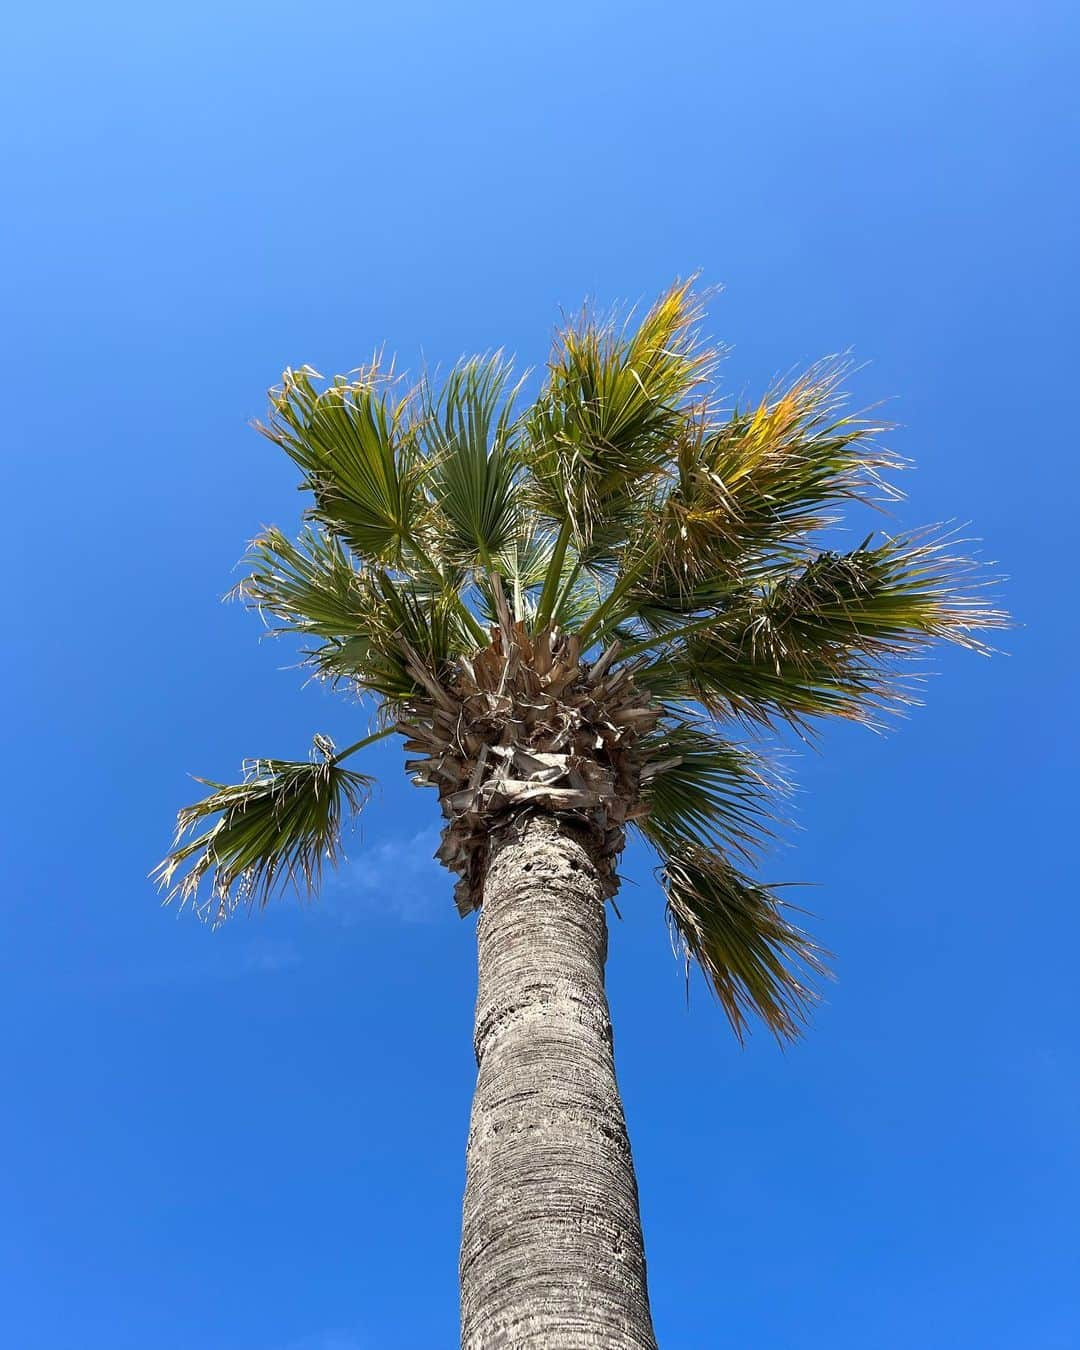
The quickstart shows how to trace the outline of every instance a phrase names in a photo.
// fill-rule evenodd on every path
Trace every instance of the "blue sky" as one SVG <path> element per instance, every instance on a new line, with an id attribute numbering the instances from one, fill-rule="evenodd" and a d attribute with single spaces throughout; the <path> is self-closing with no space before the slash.
<path id="1" fill-rule="evenodd" d="M 303 755 L 314 730 L 353 740 L 358 712 L 302 681 L 249 615 L 219 604 L 244 543 L 264 523 L 295 525 L 301 505 L 288 464 L 245 425 L 286 363 L 347 370 L 384 342 L 407 368 L 502 344 L 529 366 L 542 361 L 559 307 L 642 299 L 692 269 L 725 289 L 710 304 L 709 331 L 732 346 L 722 376 L 731 394 L 759 392 L 779 372 L 849 346 L 866 364 L 853 382 L 860 403 L 889 399 L 897 449 L 919 461 L 899 521 L 969 520 L 1008 578 L 1003 597 L 1022 621 L 1001 660 L 943 654 L 924 709 L 888 738 L 840 727 L 797 762 L 799 828 L 763 869 L 772 880 L 799 880 L 839 974 L 804 1043 L 784 1055 L 762 1034 L 741 1051 L 700 986 L 687 1009 L 647 858 L 632 853 L 609 966 L 620 1075 L 638 1164 L 657 1329 L 665 1350 L 737 1345 L 769 1350 L 1062 1350 L 1080 1344 L 1077 1133 L 1080 1109 L 1074 864 L 1065 846 L 1075 812 L 1075 430 L 1068 411 L 1077 361 L 1075 9 L 1063 3 L 668 3 L 215 5 L 35 4 L 8 15 L 0 54 L 4 535 L 7 590 L 0 971 L 0 1343 L 21 1350 L 390 1350 L 455 1344 L 457 1235 L 472 1064 L 473 939 L 434 863 L 436 802 L 406 786 L 396 749 L 372 753 L 384 785 L 323 900 L 210 930 L 160 907 L 145 878 L 191 788 L 186 771 L 229 779 L 248 754 Z"/>

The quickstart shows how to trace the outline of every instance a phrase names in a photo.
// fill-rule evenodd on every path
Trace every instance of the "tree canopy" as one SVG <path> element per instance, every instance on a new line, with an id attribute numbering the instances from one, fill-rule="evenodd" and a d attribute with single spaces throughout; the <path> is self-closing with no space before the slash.
<path id="1" fill-rule="evenodd" d="M 716 389 L 717 354 L 700 340 L 701 306 L 689 283 L 678 283 L 641 316 L 617 323 L 586 310 L 560 330 L 539 389 L 529 399 L 500 354 L 463 360 L 438 384 L 425 377 L 411 388 L 377 363 L 327 381 L 310 367 L 286 370 L 259 430 L 294 461 L 311 501 L 298 539 L 268 528 L 250 546 L 245 577 L 233 592 L 281 632 L 303 637 L 305 661 L 317 676 L 362 699 L 374 731 L 343 752 L 317 736 L 309 762 L 254 759 L 237 786 L 206 782 L 208 796 L 180 812 L 175 847 L 156 872 L 168 893 L 221 919 L 241 902 L 264 902 L 282 886 L 316 886 L 322 861 L 338 857 L 343 825 L 365 803 L 371 779 L 343 764 L 349 754 L 404 727 L 411 709 L 514 623 L 529 634 L 570 636 L 587 675 L 627 673 L 652 702 L 655 724 L 640 737 L 640 796 L 629 822 L 656 851 L 669 920 L 688 958 L 700 966 L 739 1035 L 755 1013 L 781 1038 L 797 1034 L 823 958 L 774 889 L 751 874 L 775 821 L 785 784 L 769 763 L 768 741 L 785 726 L 809 737 L 825 717 L 875 724 L 914 700 L 912 660 L 939 639 L 985 652 L 985 634 L 1005 621 L 944 530 L 869 534 L 853 549 L 836 544 L 851 509 L 895 502 L 901 460 L 882 445 L 883 424 L 847 411 L 842 385 L 847 363 L 831 359 L 771 389 L 753 406 L 723 407 Z"/>

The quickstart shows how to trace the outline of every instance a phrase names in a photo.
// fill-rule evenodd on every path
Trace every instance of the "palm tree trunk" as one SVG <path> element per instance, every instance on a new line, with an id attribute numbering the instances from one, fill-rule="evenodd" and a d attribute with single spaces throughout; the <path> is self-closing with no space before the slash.
<path id="1" fill-rule="evenodd" d="M 611 1022 L 604 987 L 607 929 L 600 875 L 583 833 L 547 815 L 529 817 L 492 846 L 478 923 L 479 979 L 475 1032 L 478 1075 L 469 1135 L 460 1268 L 463 1350 L 654 1350 L 635 1174 L 614 1068 Z"/>

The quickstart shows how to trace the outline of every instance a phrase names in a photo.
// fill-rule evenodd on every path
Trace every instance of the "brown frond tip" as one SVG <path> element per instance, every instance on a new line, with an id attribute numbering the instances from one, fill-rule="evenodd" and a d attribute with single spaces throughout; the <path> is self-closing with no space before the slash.
<path id="1" fill-rule="evenodd" d="M 279 886 L 309 892 L 318 884 L 324 860 L 335 866 L 340 857 L 342 822 L 359 813 L 368 799 L 373 779 L 342 767 L 333 758 L 334 745 L 326 737 L 316 736 L 311 762 L 256 759 L 245 762 L 243 782 L 231 786 L 197 778 L 213 792 L 179 811 L 173 849 L 151 874 L 169 901 L 191 902 L 199 916 L 220 923 L 241 904 L 264 905 Z M 201 833 L 194 834 L 201 824 L 216 815 L 218 819 Z M 209 893 L 200 901 L 203 882 L 209 880 Z"/>
<path id="2" fill-rule="evenodd" d="M 824 952 L 806 933 L 787 920 L 786 907 L 771 888 L 742 874 L 717 854 L 692 844 L 666 856 L 659 876 L 667 897 L 668 918 L 688 964 L 695 960 L 719 1000 L 739 1040 L 743 1041 L 750 1019 L 758 1016 L 781 1042 L 797 1039 L 819 995 L 806 980 L 829 976 Z"/>

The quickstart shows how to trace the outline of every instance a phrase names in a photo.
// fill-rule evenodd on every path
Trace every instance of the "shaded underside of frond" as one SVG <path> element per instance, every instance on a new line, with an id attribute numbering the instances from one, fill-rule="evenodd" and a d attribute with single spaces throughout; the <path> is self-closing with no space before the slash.
<path id="1" fill-rule="evenodd" d="M 772 839 L 778 815 L 778 804 L 788 785 L 756 749 L 722 738 L 709 724 L 667 718 L 640 743 L 642 813 L 636 822 L 647 839 L 662 852 L 691 837 L 707 847 L 753 860 Z"/>
<path id="2" fill-rule="evenodd" d="M 697 963 L 720 1002 L 737 1036 L 742 1040 L 751 1019 L 758 1016 L 780 1041 L 796 1038 L 817 995 L 810 981 L 828 974 L 823 953 L 811 939 L 787 917 L 787 909 L 774 890 L 746 876 L 716 853 L 691 844 L 664 856 L 661 874 L 669 918 L 687 959 Z"/>

